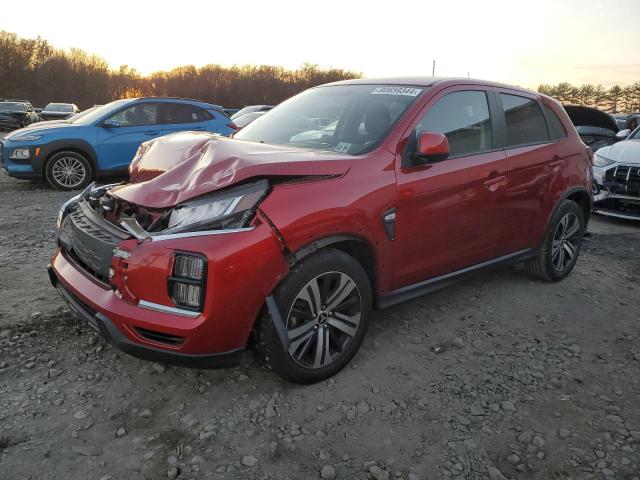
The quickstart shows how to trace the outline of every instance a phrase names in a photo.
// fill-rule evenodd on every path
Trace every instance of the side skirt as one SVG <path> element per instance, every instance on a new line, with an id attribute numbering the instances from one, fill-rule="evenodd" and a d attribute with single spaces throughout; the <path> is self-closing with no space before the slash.
<path id="1" fill-rule="evenodd" d="M 534 248 L 516 252 L 490 260 L 439 276 L 394 290 L 382 296 L 378 300 L 377 305 L 380 310 L 424 295 L 444 288 L 458 281 L 467 276 L 480 271 L 497 268 L 527 260 L 534 257 L 538 254 L 538 250 Z"/>

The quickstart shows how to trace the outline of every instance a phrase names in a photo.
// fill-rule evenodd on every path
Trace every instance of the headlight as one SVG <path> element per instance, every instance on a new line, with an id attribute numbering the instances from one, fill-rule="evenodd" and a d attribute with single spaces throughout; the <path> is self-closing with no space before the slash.
<path id="1" fill-rule="evenodd" d="M 9 156 L 9 158 L 14 159 L 28 159 L 30 156 L 30 152 L 28 148 L 18 148 L 12 150 Z"/>
<path id="2" fill-rule="evenodd" d="M 616 162 L 595 153 L 594 156 L 594 165 L 601 168 L 612 164 Z"/>
<path id="3" fill-rule="evenodd" d="M 34 141 L 39 139 L 42 138 L 42 135 L 25 135 L 23 136 L 19 136 L 12 138 L 12 140 L 17 141 Z"/>
<path id="4" fill-rule="evenodd" d="M 269 185 L 267 180 L 261 180 L 254 183 L 231 189 L 223 193 L 211 195 L 197 200 L 185 203 L 174 208 L 170 215 L 166 233 L 175 233 L 185 231 L 196 231 L 210 229 L 218 229 L 241 228 L 252 214 L 256 206 L 267 193 Z"/>

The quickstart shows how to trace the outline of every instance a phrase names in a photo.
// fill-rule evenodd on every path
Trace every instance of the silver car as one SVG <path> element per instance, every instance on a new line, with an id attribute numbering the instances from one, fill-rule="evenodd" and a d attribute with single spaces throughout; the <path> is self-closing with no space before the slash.
<path id="1" fill-rule="evenodd" d="M 640 127 L 634 130 L 625 140 L 599 149 L 595 152 L 594 157 L 594 209 L 597 213 L 627 219 L 640 220 Z M 618 133 L 627 135 L 628 131 L 623 131 Z"/>

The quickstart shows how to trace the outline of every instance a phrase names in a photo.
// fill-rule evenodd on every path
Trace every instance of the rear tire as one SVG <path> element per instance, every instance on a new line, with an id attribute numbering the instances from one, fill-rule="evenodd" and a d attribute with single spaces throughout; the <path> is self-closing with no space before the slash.
<path id="1" fill-rule="evenodd" d="M 45 177 L 48 183 L 54 188 L 59 190 L 66 191 L 81 189 L 87 186 L 92 179 L 93 173 L 91 165 L 87 158 L 81 154 L 73 151 L 63 151 L 55 154 L 50 157 L 46 164 L 45 171 Z"/>
<path id="2" fill-rule="evenodd" d="M 307 384 L 318 382 L 332 376 L 346 366 L 356 353 L 364 339 L 372 309 L 372 291 L 369 279 L 362 266 L 351 256 L 339 250 L 325 249 L 314 254 L 296 265 L 287 277 L 274 291 L 274 297 L 280 312 L 290 344 L 288 351 L 283 348 L 272 320 L 266 309 L 258 320 L 255 330 L 256 346 L 256 357 L 283 379 L 296 383 Z"/>
<path id="3" fill-rule="evenodd" d="M 549 282 L 559 281 L 566 277 L 574 267 L 579 255 L 585 228 L 583 213 L 579 205 L 571 200 L 564 200 L 553 215 L 548 227 L 538 256 L 526 262 L 525 266 L 529 274 L 538 279 Z"/>

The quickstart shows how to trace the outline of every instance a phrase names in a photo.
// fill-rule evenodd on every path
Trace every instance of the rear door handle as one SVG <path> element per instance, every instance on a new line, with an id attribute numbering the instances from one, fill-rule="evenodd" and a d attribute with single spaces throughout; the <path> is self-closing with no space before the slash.
<path id="1" fill-rule="evenodd" d="M 143 133 L 148 136 L 157 135 L 161 132 L 159 131 L 147 131 Z"/>
<path id="2" fill-rule="evenodd" d="M 552 169 L 556 169 L 564 164 L 564 160 L 562 159 L 557 155 L 555 155 L 549 163 L 549 165 Z"/>

